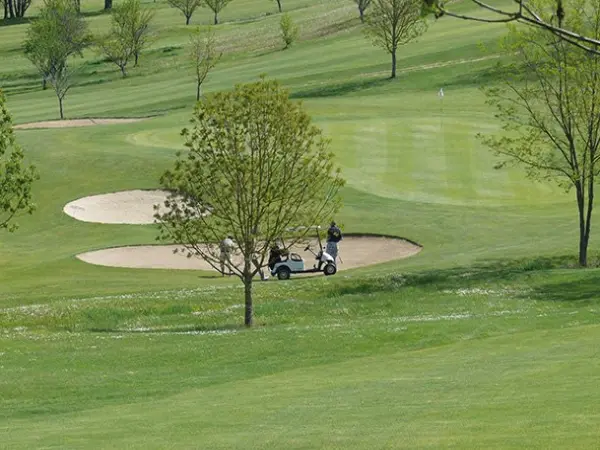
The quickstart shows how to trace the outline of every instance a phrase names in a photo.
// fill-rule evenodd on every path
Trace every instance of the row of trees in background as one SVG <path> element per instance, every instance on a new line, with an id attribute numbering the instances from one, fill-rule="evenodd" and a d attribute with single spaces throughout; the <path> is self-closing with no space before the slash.
<path id="1" fill-rule="evenodd" d="M 10 19 L 23 18 L 27 10 L 31 4 L 31 0 L 2 0 L 3 4 L 3 19 L 5 20 Z"/>
<path id="2" fill-rule="evenodd" d="M 189 25 L 191 19 L 195 11 L 200 7 L 207 7 L 214 13 L 214 24 L 218 24 L 218 14 L 233 0 L 167 0 L 168 4 L 173 7 L 180 10 L 183 14 L 186 20 L 186 25 Z"/>
<path id="3" fill-rule="evenodd" d="M 64 118 L 63 101 L 72 85 L 73 77 L 78 67 L 72 63 L 76 57 L 82 58 L 84 49 L 95 46 L 97 51 L 119 67 L 123 75 L 127 76 L 126 67 L 132 59 L 137 66 L 141 51 L 148 43 L 150 22 L 153 16 L 152 12 L 141 8 L 140 0 L 125 0 L 111 11 L 111 30 L 107 35 L 93 36 L 89 31 L 87 24 L 71 0 L 45 0 L 38 17 L 29 27 L 24 45 L 25 54 L 39 72 L 42 79 L 43 89 L 50 83 L 58 98 L 60 118 Z"/>

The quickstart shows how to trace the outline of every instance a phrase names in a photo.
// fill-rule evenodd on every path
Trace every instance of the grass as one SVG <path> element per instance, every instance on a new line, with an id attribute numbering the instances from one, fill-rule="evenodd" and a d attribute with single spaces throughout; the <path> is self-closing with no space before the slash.
<path id="1" fill-rule="evenodd" d="M 154 188 L 182 144 L 179 132 L 191 115 L 195 91 L 185 49 L 189 32 L 181 15 L 161 1 L 143 3 L 156 11 L 155 38 L 128 79 L 90 50 L 79 62 L 81 69 L 65 104 L 67 117 L 110 117 L 157 116 L 134 124 L 65 129 L 17 131 L 17 138 L 43 176 L 34 189 L 38 210 L 0 243 L 0 431 L 6 448 L 481 448 L 590 448 L 598 441 L 597 389 L 598 269 L 573 270 L 577 245 L 576 210 L 572 195 L 552 186 L 528 181 L 520 169 L 494 170 L 496 159 L 474 135 L 500 129 L 478 88 L 497 81 L 497 54 L 480 52 L 478 43 L 492 47 L 504 27 L 441 19 L 418 41 L 400 49 L 397 80 L 389 80 L 389 58 L 364 38 L 353 2 L 289 1 L 282 6 L 301 27 L 300 42 L 284 52 L 278 37 L 276 3 L 238 0 L 224 9 L 216 34 L 225 53 L 221 64 L 210 74 L 204 91 L 212 92 L 255 79 L 263 72 L 283 83 L 331 139 L 331 146 L 348 182 L 339 219 L 346 231 L 405 236 L 425 246 L 412 258 L 340 273 L 335 276 L 257 284 L 255 329 L 242 328 L 242 292 L 238 283 L 195 271 L 131 270 L 88 265 L 74 258 L 77 253 L 110 246 L 152 243 L 157 233 L 154 226 L 106 225 L 79 222 L 62 213 L 63 204 L 82 196 L 138 188 Z M 16 123 L 57 118 L 57 104 L 51 91 L 41 91 L 38 77 L 20 50 L 28 22 L 0 26 L 0 81 Z M 86 17 L 95 33 L 104 29 L 109 21 L 96 0 L 83 4 Z M 209 24 L 212 18 L 205 8 L 194 15 L 193 24 Z M 592 267 L 598 266 L 598 246 L 592 235 Z M 446 94 L 442 102 L 436 94 L 442 86 Z"/>

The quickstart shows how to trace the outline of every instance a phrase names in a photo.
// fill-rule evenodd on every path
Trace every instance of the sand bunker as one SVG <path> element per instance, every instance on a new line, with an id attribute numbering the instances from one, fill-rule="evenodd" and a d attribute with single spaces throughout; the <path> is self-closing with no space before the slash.
<path id="1" fill-rule="evenodd" d="M 90 118 L 88 119 L 57 120 L 49 121 L 44 121 L 21 124 L 14 126 L 14 129 L 32 129 L 55 128 L 82 127 L 100 125 L 104 125 L 119 124 L 139 122 L 148 118 L 96 118 L 94 119 Z"/>
<path id="2" fill-rule="evenodd" d="M 80 221 L 110 224 L 154 224 L 154 205 L 163 204 L 167 198 L 168 192 L 159 190 L 132 190 L 81 198 L 66 204 L 63 209 L 66 214 Z"/>
<path id="3" fill-rule="evenodd" d="M 133 246 L 112 248 L 83 253 L 76 257 L 81 260 L 88 263 L 105 266 L 132 268 L 176 269 L 203 270 L 214 270 L 209 264 L 197 257 L 188 258 L 182 253 L 173 254 L 174 246 L 157 246 Z M 338 270 L 355 268 L 409 257 L 419 252 L 421 247 L 402 239 L 398 239 L 382 237 L 364 237 L 346 236 L 339 246 L 339 254 L 343 262 L 338 262 Z M 315 257 L 309 252 L 305 252 L 303 247 L 292 249 L 303 257 L 307 266 L 312 266 Z"/>

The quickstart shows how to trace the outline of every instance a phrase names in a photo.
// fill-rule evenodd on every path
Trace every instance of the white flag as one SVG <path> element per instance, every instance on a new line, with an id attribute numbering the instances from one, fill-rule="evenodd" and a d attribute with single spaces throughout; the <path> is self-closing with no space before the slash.
<path id="1" fill-rule="evenodd" d="M 444 93 L 443 88 L 440 88 L 440 90 L 438 94 L 438 96 L 442 98 L 444 97 Z"/>

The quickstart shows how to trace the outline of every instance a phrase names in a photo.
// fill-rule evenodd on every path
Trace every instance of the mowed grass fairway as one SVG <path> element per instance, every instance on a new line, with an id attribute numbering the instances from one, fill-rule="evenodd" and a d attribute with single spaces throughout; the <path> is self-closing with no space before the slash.
<path id="1" fill-rule="evenodd" d="M 256 283 L 256 328 L 244 330 L 241 283 L 206 272 L 120 269 L 89 265 L 75 259 L 78 253 L 114 246 L 153 243 L 158 230 L 153 225 L 104 225 L 76 221 L 62 212 L 63 205 L 80 197 L 128 189 L 157 188 L 159 177 L 183 146 L 179 131 L 187 124 L 194 105 L 194 79 L 186 61 L 188 32 L 183 16 L 160 0 L 143 5 L 156 10 L 155 38 L 127 79 L 90 50 L 86 52 L 76 84 L 65 100 L 66 117 L 151 117 L 138 123 L 92 127 L 17 131 L 17 139 L 42 175 L 34 190 L 38 211 L 20 221 L 21 229 L 0 239 L 0 447 L 10 449 L 53 448 L 458 448 L 595 448 L 600 438 L 598 341 L 600 337 L 600 270 L 573 270 L 578 243 L 575 197 L 547 184 L 531 183 L 518 168 L 495 170 L 496 159 L 474 135 L 500 128 L 478 88 L 495 83 L 493 43 L 504 33 L 504 27 L 445 19 L 432 23 L 425 36 L 398 51 L 398 79 L 389 81 L 389 56 L 364 38 L 354 2 L 283 1 L 283 7 L 301 27 L 301 40 L 289 50 L 281 51 L 275 1 L 236 0 L 222 11 L 216 33 L 225 55 L 206 83 L 205 93 L 230 88 L 236 83 L 254 81 L 263 73 L 282 82 L 305 107 L 326 135 L 348 182 L 343 191 L 344 207 L 338 219 L 346 232 L 386 234 L 409 238 L 424 246 L 420 254 L 401 261 L 339 272 L 335 277 Z M 0 25 L 0 81 L 16 124 L 58 118 L 57 102 L 51 90 L 41 91 L 39 77 L 19 50 L 28 24 Z M 82 2 L 92 30 L 99 31 L 108 25 L 100 1 Z M 204 8 L 193 16 L 192 25 L 211 23 L 212 17 Z M 592 232 L 591 265 L 598 266 L 599 240 Z M 493 50 L 485 53 L 478 48 L 481 42 Z M 456 8 L 468 12 L 468 3 Z"/>

